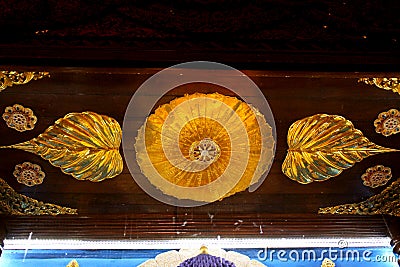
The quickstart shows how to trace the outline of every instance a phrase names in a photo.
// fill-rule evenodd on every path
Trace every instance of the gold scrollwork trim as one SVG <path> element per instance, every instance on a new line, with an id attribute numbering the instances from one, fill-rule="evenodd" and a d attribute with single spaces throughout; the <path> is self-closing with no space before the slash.
<path id="1" fill-rule="evenodd" d="M 320 214 L 341 214 L 364 215 L 389 215 L 396 216 L 400 217 L 400 178 L 394 182 L 384 190 L 380 193 L 371 197 L 364 201 L 357 203 L 340 205 L 331 207 L 320 208 L 318 212 Z"/>
<path id="2" fill-rule="evenodd" d="M 374 85 L 381 89 L 390 90 L 396 93 L 399 93 L 400 95 L 400 78 L 361 78 L 357 81 L 360 82 L 364 82 L 365 84 Z"/>
<path id="3" fill-rule="evenodd" d="M 70 208 L 59 206 L 54 204 L 46 203 L 25 196 L 18 193 L 7 184 L 4 180 L 0 178 L 0 214 L 13 215 L 56 215 L 65 214 L 76 215 L 78 210 Z"/>
<path id="4" fill-rule="evenodd" d="M 41 79 L 45 77 L 50 77 L 50 76 L 49 72 L 28 72 L 6 71 L 0 71 L 0 92 L 2 91 L 8 87 L 10 87 L 14 85 L 20 85 L 25 84 L 33 80 Z"/>

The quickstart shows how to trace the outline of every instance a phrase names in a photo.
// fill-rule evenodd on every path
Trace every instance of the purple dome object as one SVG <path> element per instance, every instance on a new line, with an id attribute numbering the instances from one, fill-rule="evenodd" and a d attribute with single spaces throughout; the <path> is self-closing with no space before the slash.
<path id="1" fill-rule="evenodd" d="M 183 262 L 178 266 L 176 267 L 236 267 L 234 263 L 219 257 L 214 256 L 207 254 L 203 253 L 188 259 Z"/>

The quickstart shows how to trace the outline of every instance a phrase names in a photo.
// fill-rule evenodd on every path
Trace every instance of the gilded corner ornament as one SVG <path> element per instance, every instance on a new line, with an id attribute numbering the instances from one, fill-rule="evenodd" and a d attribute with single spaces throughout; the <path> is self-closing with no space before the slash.
<path id="1" fill-rule="evenodd" d="M 13 215 L 57 215 L 66 214 L 73 215 L 77 214 L 77 210 L 71 208 L 59 206 L 54 204 L 46 203 L 25 196 L 18 193 L 7 184 L 4 180 L 0 178 L 0 214 Z"/>
<path id="2" fill-rule="evenodd" d="M 20 85 L 25 84 L 31 81 L 32 80 L 36 80 L 41 79 L 45 77 L 50 77 L 50 76 L 49 72 L 29 72 L 7 71 L 0 71 L 0 92 L 2 91 L 8 87 L 10 87 L 14 85 Z"/>
<path id="3" fill-rule="evenodd" d="M 390 110 L 383 112 L 380 113 L 374 123 L 376 133 L 379 133 L 387 137 L 388 136 L 399 133 L 400 131 L 400 112 L 396 109 L 390 109 Z"/>
<path id="4" fill-rule="evenodd" d="M 40 166 L 36 164 L 33 164 L 29 162 L 24 162 L 24 163 L 16 165 L 13 174 L 17 179 L 18 182 L 25 185 L 30 186 L 32 186 L 37 185 L 42 183 L 45 176 L 45 173 L 42 171 Z"/>
<path id="5" fill-rule="evenodd" d="M 378 165 L 367 169 L 365 173 L 361 176 L 364 185 L 369 187 L 374 188 L 385 185 L 392 177 L 391 169 L 382 165 Z"/>
<path id="6" fill-rule="evenodd" d="M 353 215 L 388 215 L 400 217 L 400 179 L 398 179 L 380 193 L 371 197 L 364 201 L 357 203 L 350 204 L 346 204 L 323 208 L 320 208 L 318 212 L 320 214 Z"/>
<path id="7" fill-rule="evenodd" d="M 359 82 L 363 82 L 366 84 L 370 85 L 374 85 L 378 87 L 379 88 L 386 90 L 390 90 L 396 93 L 399 93 L 400 95 L 400 78 L 361 78 L 357 81 Z"/>
<path id="8" fill-rule="evenodd" d="M 37 119 L 33 112 L 30 108 L 26 108 L 19 104 L 14 104 L 11 108 L 11 106 L 5 108 L 5 112 L 3 113 L 2 117 L 5 121 L 8 127 L 16 130 L 20 132 L 21 132 L 34 129 Z"/>

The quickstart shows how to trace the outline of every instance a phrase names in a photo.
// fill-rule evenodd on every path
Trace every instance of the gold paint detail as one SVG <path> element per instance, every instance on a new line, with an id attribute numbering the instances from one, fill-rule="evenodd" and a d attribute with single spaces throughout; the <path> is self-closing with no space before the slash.
<path id="1" fill-rule="evenodd" d="M 335 265 L 333 261 L 327 258 L 325 258 L 322 263 L 321 266 L 322 267 L 335 267 Z"/>
<path id="2" fill-rule="evenodd" d="M 396 93 L 399 93 L 400 95 L 400 79 L 398 78 L 361 78 L 357 81 L 359 82 L 363 82 L 366 84 L 370 85 L 374 85 L 378 87 L 379 88 L 386 90 L 390 90 Z"/>
<path id="3" fill-rule="evenodd" d="M 338 175 L 344 170 L 351 167 L 365 158 L 379 153 L 390 152 L 395 152 L 399 150 L 382 147 L 371 142 L 364 136 L 360 130 L 354 128 L 353 124 L 348 120 L 340 116 L 323 114 L 317 114 L 294 122 L 290 127 L 287 136 L 287 141 L 289 148 L 285 159 L 282 168 L 283 173 L 289 178 L 302 184 L 307 184 L 316 181 L 324 181 L 330 178 Z"/>
<path id="4" fill-rule="evenodd" d="M 200 254 L 208 254 L 208 250 L 207 246 L 203 245 L 202 245 L 200 249 Z"/>
<path id="5" fill-rule="evenodd" d="M 79 265 L 77 261 L 75 260 L 73 260 L 69 262 L 66 267 L 79 267 Z"/>
<path id="6" fill-rule="evenodd" d="M 30 108 L 26 108 L 19 104 L 14 104 L 11 108 L 11 106 L 6 107 L 2 117 L 6 122 L 7 126 L 20 132 L 21 132 L 34 129 L 37 119 L 33 112 Z"/>
<path id="7" fill-rule="evenodd" d="M 97 114 L 93 112 L 85 112 L 81 113 L 71 113 L 58 120 L 43 133 L 36 138 L 29 141 L 13 145 L 0 147 L 1 148 L 12 148 L 24 150 L 38 155 L 47 160 L 53 165 L 60 168 L 65 174 L 72 175 L 75 179 L 96 182 L 115 177 L 121 173 L 123 168 L 123 161 L 119 151 L 122 135 L 122 131 L 117 121 L 110 117 Z"/>
<path id="8" fill-rule="evenodd" d="M 400 112 L 396 109 L 390 109 L 390 110 L 383 112 L 380 113 L 374 123 L 376 133 L 379 133 L 387 137 L 393 134 L 396 134 L 400 132 Z"/>
<path id="9" fill-rule="evenodd" d="M 0 214 L 13 215 L 53 215 L 68 214 L 73 215 L 77 214 L 77 210 L 66 207 L 59 206 L 54 204 L 46 203 L 27 197 L 16 192 L 2 179 L 0 177 Z"/>
<path id="10" fill-rule="evenodd" d="M 369 187 L 374 188 L 385 185 L 392 177 L 391 169 L 382 165 L 378 165 L 367 169 L 365 173 L 361 176 L 364 185 Z"/>
<path id="11" fill-rule="evenodd" d="M 398 179 L 380 193 L 371 197 L 364 201 L 357 203 L 340 205 L 331 207 L 320 208 L 318 212 L 320 214 L 340 214 L 363 215 L 389 215 L 396 216 L 400 217 L 400 179 Z"/>
<path id="12" fill-rule="evenodd" d="M 41 79 L 45 77 L 50 77 L 50 76 L 49 72 L 28 72 L 6 71 L 0 71 L 0 92 L 7 88 L 8 87 L 10 87 L 14 85 L 20 85 L 25 84 L 31 81 L 32 80 L 36 80 Z"/>
<path id="13" fill-rule="evenodd" d="M 272 135 L 272 129 L 267 123 L 263 115 L 252 106 L 234 97 L 225 96 L 217 93 L 209 94 L 196 93 L 178 98 L 157 108 L 154 113 L 147 118 L 146 122 L 139 130 L 135 145 L 136 157 L 142 172 L 152 184 L 166 194 L 181 199 L 188 199 L 198 201 L 213 202 L 242 191 L 260 180 L 272 162 L 273 156 L 274 139 Z"/>
<path id="14" fill-rule="evenodd" d="M 45 173 L 42 171 L 40 166 L 36 164 L 33 164 L 29 162 L 24 162 L 24 163 L 16 165 L 13 173 L 14 177 L 16 177 L 18 182 L 25 185 L 30 186 L 32 186 L 37 185 L 42 183 L 44 178 L 45 178 Z"/>

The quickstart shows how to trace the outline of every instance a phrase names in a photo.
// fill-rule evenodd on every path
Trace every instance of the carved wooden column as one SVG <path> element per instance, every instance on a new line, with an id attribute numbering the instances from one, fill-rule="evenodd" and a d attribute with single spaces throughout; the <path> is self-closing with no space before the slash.
<path id="1" fill-rule="evenodd" d="M 398 263 L 400 267 L 400 218 L 394 217 L 387 217 L 386 219 L 389 230 L 391 237 L 391 243 L 390 243 L 393 248 L 393 252 L 398 256 L 399 256 Z"/>

